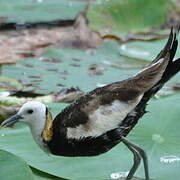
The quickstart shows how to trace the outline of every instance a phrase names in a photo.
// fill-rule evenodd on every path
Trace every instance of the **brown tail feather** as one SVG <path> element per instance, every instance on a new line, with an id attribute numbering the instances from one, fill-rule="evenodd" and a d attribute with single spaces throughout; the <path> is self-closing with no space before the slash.
<path id="1" fill-rule="evenodd" d="M 158 83 L 158 84 L 162 84 L 162 85 L 164 84 L 176 74 L 180 71 L 180 58 L 170 63 L 167 67 L 161 79 Z"/>
<path id="2" fill-rule="evenodd" d="M 152 63 L 150 63 L 150 65 L 141 72 L 137 74 L 134 78 L 136 82 L 137 88 L 141 89 L 145 92 L 152 92 L 147 94 L 151 95 L 151 96 L 155 94 L 170 78 L 180 71 L 180 59 L 178 59 L 175 61 L 173 61 L 173 59 L 175 55 L 177 49 L 178 43 L 177 39 L 176 39 L 179 32 L 179 29 L 177 28 L 172 28 L 167 42 L 165 46 Z M 156 89 L 156 91 L 155 91 L 151 89 Z"/>
<path id="3" fill-rule="evenodd" d="M 170 58 L 172 61 L 174 57 L 176 52 L 177 47 L 177 43 L 178 43 L 177 39 L 176 39 L 179 32 L 179 27 L 174 28 L 173 26 L 171 29 L 171 30 L 168 40 L 166 44 L 163 49 L 162 51 L 161 49 L 161 51 L 152 62 L 151 64 L 155 63 L 156 62 L 165 57 L 168 51 L 170 51 Z"/>
<path id="4" fill-rule="evenodd" d="M 178 40 L 176 39 L 177 35 L 178 31 L 179 33 L 179 28 L 176 32 L 175 30 L 175 36 L 174 34 L 173 42 L 170 49 L 169 50 L 170 56 L 168 64 L 160 80 L 146 93 L 150 99 L 151 95 L 152 96 L 163 87 L 164 84 L 176 74 L 180 71 L 180 58 L 179 58 L 174 61 L 173 60 L 174 57 L 178 46 Z M 173 36 L 171 35 L 173 30 L 171 30 L 171 32 L 170 36 Z"/>
<path id="5" fill-rule="evenodd" d="M 170 37 L 169 38 L 167 43 L 164 48 L 158 55 L 155 59 L 150 65 L 151 65 L 159 61 L 166 56 L 167 53 L 169 53 L 169 57 L 168 64 L 162 76 L 161 75 L 161 79 L 148 90 L 145 92 L 141 100 L 138 105 L 137 105 L 133 111 L 135 112 L 134 114 L 130 113 L 128 114 L 124 120 L 119 126 L 124 128 L 122 129 L 121 130 L 121 134 L 122 136 L 126 136 L 131 130 L 142 116 L 146 113 L 146 107 L 147 103 L 151 97 L 159 91 L 167 81 L 177 73 L 180 71 L 180 58 L 174 61 L 173 60 L 174 57 L 177 49 L 178 43 L 177 39 L 176 38 L 178 31 L 174 31 L 174 29 L 171 29 Z"/>
<path id="6" fill-rule="evenodd" d="M 142 92 L 143 93 L 150 89 L 151 88 L 159 81 L 160 81 L 167 66 L 169 62 L 169 59 L 170 55 L 168 52 L 165 57 L 162 59 L 158 61 L 150 66 L 146 68 L 135 76 L 132 79 L 135 90 L 136 89 Z M 128 82 L 131 83 L 131 81 Z"/>

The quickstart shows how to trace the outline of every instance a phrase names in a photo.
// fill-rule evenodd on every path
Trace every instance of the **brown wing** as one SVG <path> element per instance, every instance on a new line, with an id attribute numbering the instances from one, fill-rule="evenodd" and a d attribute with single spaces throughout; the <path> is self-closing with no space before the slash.
<path id="1" fill-rule="evenodd" d="M 112 104 L 115 100 L 119 100 L 120 102 L 125 103 L 131 104 L 133 103 L 138 104 L 139 100 L 140 101 L 139 97 L 143 95 L 145 91 L 146 91 L 159 81 L 166 67 L 167 63 L 167 58 L 166 60 L 167 56 L 165 59 L 155 64 L 154 64 L 148 68 L 139 73 L 135 76 L 129 79 L 119 82 L 113 83 L 104 87 L 96 89 L 82 97 L 66 108 L 55 118 L 54 122 L 55 124 L 58 120 L 61 125 L 61 126 L 68 127 L 75 127 L 80 125 L 81 124 L 86 124 L 89 120 L 89 115 L 93 113 L 95 111 L 101 106 L 107 106 Z M 132 110 L 131 107 L 128 112 Z"/>
<path id="2" fill-rule="evenodd" d="M 133 106 L 139 102 L 142 95 L 156 84 L 161 78 L 168 64 L 171 54 L 170 49 L 175 40 L 176 32 L 172 31 L 171 32 L 169 39 L 165 47 L 161 52 L 151 64 L 136 75 L 126 80 L 110 84 L 101 88 L 98 88 L 83 96 L 62 111 L 55 119 L 53 123 L 55 123 L 57 127 L 61 126 L 62 127 L 68 127 L 73 128 L 78 126 L 87 124 L 89 121 L 93 121 L 90 118 L 90 114 L 93 114 L 99 107 L 111 105 L 115 100 L 119 100 L 120 102 L 129 104 L 133 104 Z M 128 106 L 130 110 L 126 112 L 128 113 L 132 110 L 132 106 Z"/>

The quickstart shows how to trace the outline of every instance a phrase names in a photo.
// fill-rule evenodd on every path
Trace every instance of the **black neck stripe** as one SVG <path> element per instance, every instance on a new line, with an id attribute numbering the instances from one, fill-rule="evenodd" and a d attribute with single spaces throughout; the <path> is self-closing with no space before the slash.
<path id="1" fill-rule="evenodd" d="M 48 108 L 46 106 L 46 118 L 48 114 Z"/>

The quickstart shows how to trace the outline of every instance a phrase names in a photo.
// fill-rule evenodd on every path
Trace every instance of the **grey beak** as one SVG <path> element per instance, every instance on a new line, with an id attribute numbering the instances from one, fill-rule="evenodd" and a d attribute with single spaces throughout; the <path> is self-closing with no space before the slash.
<path id="1" fill-rule="evenodd" d="M 5 127 L 9 127 L 14 125 L 15 123 L 19 122 L 20 118 L 21 120 L 22 118 L 20 115 L 16 114 L 14 115 L 8 119 L 7 119 L 1 123 L 0 128 Z"/>

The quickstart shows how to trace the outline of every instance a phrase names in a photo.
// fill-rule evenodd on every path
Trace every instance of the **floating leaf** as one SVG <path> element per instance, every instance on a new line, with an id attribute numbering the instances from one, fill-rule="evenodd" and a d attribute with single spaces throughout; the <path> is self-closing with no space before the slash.
<path id="1" fill-rule="evenodd" d="M 152 61 L 165 44 L 165 40 L 161 41 L 149 42 L 137 42 L 129 43 L 120 46 L 117 42 L 111 41 L 105 43 L 104 45 L 97 49 L 79 50 L 81 49 L 63 48 L 59 49 L 55 48 L 51 48 L 46 51 L 42 57 L 38 58 L 30 59 L 30 58 L 25 61 L 18 62 L 16 65 L 8 66 L 3 66 L 2 70 L 2 74 L 10 77 L 15 78 L 20 81 L 24 85 L 23 91 L 32 91 L 38 94 L 47 94 L 57 92 L 63 88 L 78 87 L 83 91 L 87 92 L 93 89 L 101 84 L 107 84 L 113 82 L 122 80 L 127 78 L 137 72 L 137 70 L 145 66 L 148 62 L 144 60 Z M 173 81 L 167 84 L 171 84 L 174 82 L 179 83 L 179 76 L 176 76 Z M 143 57 L 143 52 L 148 53 L 148 56 Z M 177 57 L 180 56 L 180 51 L 177 52 Z M 122 49 L 125 45 L 127 48 Z"/>
<path id="2" fill-rule="evenodd" d="M 26 163 L 22 159 L 18 157 L 13 154 L 3 150 L 0 150 L 0 162 L 1 166 L 0 171 L 0 179 L 3 180 L 34 180 L 33 175 L 31 170 Z"/>
<path id="3" fill-rule="evenodd" d="M 31 168 L 34 176 L 34 180 L 66 180 L 49 174 L 38 170 L 34 168 Z"/>
<path id="4" fill-rule="evenodd" d="M 17 22 L 21 23 L 26 22 L 45 21 L 57 19 L 74 19 L 74 18 L 77 14 L 83 10 L 86 4 L 85 2 L 81 2 L 69 0 L 60 0 L 62 1 L 56 0 L 44 0 L 40 1 L 36 0 L 17 0 L 15 1 L 8 0 L 4 1 L 0 1 L 0 15 L 2 16 L 6 16 L 8 17 L 8 21 L 12 22 Z"/>
<path id="5" fill-rule="evenodd" d="M 155 0 L 127 0 L 121 1 L 113 0 L 107 1 L 109 0 L 97 0 L 90 4 L 91 5 L 88 11 L 88 18 L 90 22 L 91 27 L 92 27 L 97 30 L 98 30 L 104 34 L 110 33 L 115 34 L 122 34 L 129 31 L 144 31 L 151 27 L 156 27 L 164 23 L 165 22 L 165 18 L 167 14 L 167 3 L 170 3 L 170 0 L 156 0 L 156 2 L 153 1 Z"/>
<path id="6" fill-rule="evenodd" d="M 86 179 L 106 179 L 111 177 L 111 174 L 119 172 L 128 172 L 132 164 L 132 155 L 122 143 L 118 145 L 110 151 L 99 156 L 91 157 L 73 157 L 73 158 L 48 155 L 39 149 L 39 148 L 34 142 L 27 128 L 17 128 L 15 129 L 6 129 L 0 131 L 0 148 L 13 153 L 23 158 L 29 165 L 42 171 L 64 178 L 77 180 Z M 152 113 L 148 113 L 140 120 L 138 125 L 134 128 L 128 137 L 131 141 L 138 144 L 144 148 L 148 155 L 150 167 L 150 175 L 153 180 L 162 180 L 177 179 L 179 178 L 180 158 L 180 148 L 179 150 L 180 143 L 179 141 L 180 133 L 179 129 L 180 125 L 179 116 L 180 118 L 180 104 L 178 103 L 180 100 L 180 96 L 178 95 L 154 101 L 152 101 L 148 106 L 148 110 Z M 65 105 L 53 104 L 51 108 L 55 114 L 63 108 Z M 137 177 L 144 178 L 144 173 L 142 163 L 141 167 L 136 174 Z M 176 160 L 170 162 L 166 160 L 169 155 L 171 159 L 171 155 L 176 156 Z M 173 107 L 171 111 L 169 111 L 170 107 Z"/>
<path id="7" fill-rule="evenodd" d="M 119 44 L 115 42 L 111 41 L 106 43 L 98 49 L 92 49 L 84 50 L 68 48 L 63 48 L 59 49 L 55 48 L 51 48 L 46 51 L 43 56 L 38 59 L 28 59 L 25 61 L 18 62 L 16 65 L 8 66 L 3 66 L 2 73 L 11 77 L 14 77 L 21 81 L 24 86 L 24 91 L 28 91 L 32 90 L 37 93 L 44 94 L 48 94 L 53 92 L 57 92 L 64 87 L 68 88 L 73 87 L 80 87 L 84 91 L 88 91 L 94 89 L 98 83 L 105 84 L 124 79 L 138 70 L 133 70 L 135 65 L 140 66 L 138 61 L 133 61 L 124 60 L 124 58 L 120 56 L 119 49 Z M 119 64 L 119 66 L 128 64 L 129 67 L 128 70 L 120 69 L 117 66 L 116 68 L 111 64 Z M 92 72 L 92 67 L 96 64 L 97 68 Z M 51 59 L 56 59 L 56 63 L 49 61 Z M 51 70 L 56 69 L 56 71 L 48 71 Z M 142 62 L 143 66 L 146 63 Z M 133 63 L 131 68 L 132 61 L 135 63 Z M 27 64 L 31 65 L 30 68 Z M 91 69 L 91 74 L 89 70 L 89 69 Z"/>
<path id="8" fill-rule="evenodd" d="M 162 49 L 166 43 L 167 41 L 167 39 L 163 39 L 165 40 L 160 40 L 148 42 L 141 41 L 131 42 L 121 45 L 119 49 L 120 54 L 127 57 L 136 59 L 143 60 L 152 61 Z M 176 55 L 177 58 L 180 57 L 180 51 L 178 47 Z"/>

